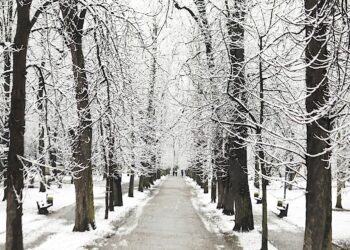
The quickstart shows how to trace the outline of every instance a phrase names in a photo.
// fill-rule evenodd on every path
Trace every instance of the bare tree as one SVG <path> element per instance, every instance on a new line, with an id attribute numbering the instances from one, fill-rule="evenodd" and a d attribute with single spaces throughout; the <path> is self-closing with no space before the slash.
<path id="1" fill-rule="evenodd" d="M 10 100 L 11 72 L 11 65 L 12 67 L 11 58 L 11 48 L 13 28 L 13 7 L 14 3 L 13 0 L 10 0 L 1 2 L 1 8 L 4 14 L 0 22 L 0 33 L 5 39 L 4 41 L 0 41 L 1 44 L 4 48 L 3 56 L 4 64 L 3 72 L 4 77 L 4 81 L 3 88 L 4 92 L 5 110 L 3 133 L 1 137 L 1 144 L 4 144 L 7 149 L 5 151 L 4 160 L 2 161 L 3 167 L 2 165 L 3 170 L 0 170 L 4 176 L 4 192 L 3 201 L 6 200 L 7 194 L 7 180 L 6 173 L 8 164 L 7 159 L 7 152 L 9 148 L 9 139 L 10 141 L 9 127 Z"/>
<path id="2" fill-rule="evenodd" d="M 307 170 L 306 219 L 304 243 L 304 250 L 315 249 L 332 249 L 332 226 L 331 169 L 329 163 L 330 154 L 328 150 L 329 144 L 328 138 L 331 127 L 329 116 L 326 112 L 321 112 L 327 105 L 329 98 L 329 86 L 327 74 L 328 62 L 327 37 L 328 27 L 327 22 L 323 19 L 332 12 L 331 1 L 324 0 L 320 1 L 310 0 L 305 0 L 306 21 L 306 37 L 308 38 L 305 53 L 306 62 L 307 66 L 306 71 L 306 84 L 307 90 L 306 107 L 309 117 L 307 125 L 307 147 L 306 164 Z"/>
<path id="3" fill-rule="evenodd" d="M 8 170 L 7 175 L 7 184 L 8 188 L 7 197 L 7 209 L 6 232 L 6 249 L 14 249 L 19 250 L 23 249 L 22 219 L 23 209 L 22 197 L 23 187 L 23 165 L 22 158 L 24 154 L 25 111 L 26 91 L 26 68 L 28 44 L 30 32 L 32 28 L 41 14 L 51 3 L 51 1 L 47 2 L 35 12 L 31 20 L 30 18 L 31 0 L 25 0 L 23 1 L 17 1 L 17 24 L 13 47 L 13 82 L 11 96 L 11 107 L 9 127 L 10 129 L 10 144 L 8 158 L 8 165 L 11 166 Z"/>
<path id="4" fill-rule="evenodd" d="M 93 229 L 95 228 L 94 208 L 92 175 L 91 156 L 92 130 L 89 102 L 88 82 L 85 70 L 85 65 L 83 49 L 83 29 L 87 8 L 79 9 L 78 1 L 74 0 L 68 0 L 60 3 L 60 8 L 63 16 L 64 28 L 66 32 L 68 46 L 70 50 L 72 59 L 74 80 L 76 85 L 76 97 L 79 120 L 79 129 L 77 132 L 77 139 L 74 151 L 74 159 L 75 163 L 74 172 L 76 172 L 76 178 L 74 179 L 76 198 L 75 223 L 73 231 L 85 231 L 90 229 L 90 224 Z"/>

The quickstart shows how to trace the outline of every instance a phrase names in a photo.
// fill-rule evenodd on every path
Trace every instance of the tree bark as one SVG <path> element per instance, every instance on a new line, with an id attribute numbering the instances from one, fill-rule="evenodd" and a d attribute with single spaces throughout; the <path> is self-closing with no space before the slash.
<path id="1" fill-rule="evenodd" d="M 223 208 L 224 198 L 225 182 L 222 176 L 223 175 L 221 175 L 217 177 L 218 192 L 217 209 L 221 209 Z"/>
<path id="2" fill-rule="evenodd" d="M 134 172 L 135 171 L 131 170 L 130 177 L 129 186 L 128 193 L 128 197 L 134 197 Z M 134 168 L 134 166 L 131 167 Z"/>
<path id="3" fill-rule="evenodd" d="M 110 164 L 112 164 L 111 158 L 109 155 L 109 168 L 108 177 L 107 177 L 109 180 L 109 211 L 114 211 L 115 191 L 116 192 L 115 182 L 113 174 L 114 170 L 114 166 Z M 111 152 L 111 149 L 109 149 L 109 152 Z"/>
<path id="4" fill-rule="evenodd" d="M 259 96 L 260 102 L 259 123 L 259 127 L 257 128 L 258 146 L 257 144 L 258 159 L 258 163 L 261 170 L 262 176 L 262 245 L 261 250 L 268 250 L 268 229 L 267 206 L 267 186 L 269 182 L 267 178 L 267 172 L 268 174 L 267 167 L 265 161 L 265 154 L 262 145 L 263 141 L 262 132 L 262 126 L 264 122 L 265 101 L 264 100 L 264 88 L 263 67 L 263 63 L 261 57 L 259 57 Z M 259 54 L 263 53 L 263 37 L 259 36 Z"/>
<path id="5" fill-rule="evenodd" d="M 254 187 L 258 189 L 260 189 L 260 172 L 259 161 L 258 156 L 255 156 L 255 165 L 254 180 Z"/>
<path id="6" fill-rule="evenodd" d="M 233 187 L 231 177 L 227 177 L 225 181 L 225 186 L 223 202 L 223 214 L 228 215 L 234 215 L 234 198 Z"/>
<path id="7" fill-rule="evenodd" d="M 6 114 L 9 114 L 10 110 L 10 93 L 11 75 L 9 71 L 11 70 L 11 58 L 9 50 L 9 48 L 5 48 L 4 53 L 3 51 L 4 63 L 4 87 L 5 97 L 6 113 L 3 136 L 2 143 L 5 144 L 6 148 L 9 148 L 10 135 L 9 132 L 9 116 Z M 5 158 L 3 162 L 3 168 L 5 181 L 4 179 L 4 192 L 3 201 L 5 201 L 7 197 L 7 173 L 8 161 L 7 156 L 8 158 L 8 153 L 9 152 L 5 151 Z"/>
<path id="8" fill-rule="evenodd" d="M 39 128 L 38 157 L 38 161 L 41 165 L 39 166 L 40 170 L 40 183 L 39 192 L 46 192 L 45 168 L 45 156 L 44 154 L 45 146 L 44 136 L 45 134 L 43 114 L 44 90 L 45 86 L 45 82 L 43 76 L 40 71 L 39 78 L 39 82 L 37 100 L 37 107 L 39 114 Z"/>
<path id="9" fill-rule="evenodd" d="M 91 154 L 92 133 L 91 114 L 89 104 L 88 84 L 85 69 L 85 64 L 82 46 L 82 31 L 85 19 L 86 9 L 79 11 L 78 8 L 78 0 L 66 0 L 60 3 L 60 7 L 64 22 L 64 27 L 69 38 L 69 45 L 72 59 L 74 80 L 76 85 L 76 96 L 79 121 L 79 130 L 77 136 L 77 140 L 74 155 L 75 166 L 73 170 L 76 174 L 76 178 L 74 179 L 76 199 L 75 220 L 73 231 L 85 231 L 90 229 L 89 224 L 94 230 L 95 226 L 94 213 L 93 188 L 92 177 Z"/>
<path id="10" fill-rule="evenodd" d="M 132 164 L 130 173 L 130 177 L 128 193 L 128 197 L 134 197 L 134 180 L 135 176 L 134 172 L 135 166 L 135 140 L 134 125 L 135 127 L 134 121 L 134 117 L 133 110 L 131 110 L 131 124 L 132 128 L 131 135 L 131 144 L 132 142 L 131 150 Z"/>
<path id="11" fill-rule="evenodd" d="M 229 168 L 233 168 L 234 178 L 233 184 L 235 208 L 235 225 L 233 230 L 238 231 L 248 231 L 254 229 L 253 215 L 251 202 L 248 182 L 247 159 L 247 149 L 245 143 L 245 139 L 247 136 L 247 128 L 243 126 L 237 126 L 231 129 L 240 136 L 234 136 L 230 135 L 228 139 L 228 147 L 227 149 L 229 161 Z M 244 106 L 247 103 L 245 87 L 245 78 L 243 66 L 245 58 L 244 42 L 244 28 L 242 25 L 244 21 L 244 16 L 243 7 L 245 4 L 245 0 L 235 1 L 234 11 L 232 14 L 227 0 L 225 2 L 227 14 L 227 26 L 229 38 L 230 40 L 228 44 L 229 49 L 230 69 L 230 74 L 227 89 L 230 94 L 236 99 L 240 99 Z M 232 119 L 239 124 L 245 124 L 246 122 L 245 116 L 240 115 L 245 113 L 245 111 L 241 106 L 237 106 L 237 111 L 233 115 Z"/>
<path id="12" fill-rule="evenodd" d="M 143 192 L 144 191 L 143 184 L 144 180 L 144 176 L 142 175 L 139 176 L 139 181 L 138 190 L 139 192 Z"/>
<path id="13" fill-rule="evenodd" d="M 338 170 L 337 177 L 337 193 L 336 206 L 334 207 L 341 209 L 343 208 L 342 203 L 342 191 L 345 187 L 345 183 L 343 179 L 344 179 L 346 175 L 345 174 L 342 170 Z M 338 164 L 338 168 L 339 166 L 341 164 Z"/>
<path id="14" fill-rule="evenodd" d="M 225 182 L 225 185 L 223 201 L 223 213 L 226 215 L 234 215 L 234 197 L 235 193 L 234 188 L 237 186 L 233 184 L 236 180 L 234 179 L 239 176 L 235 176 L 234 170 L 234 166 L 227 160 L 229 159 L 225 159 L 225 160 L 227 164 L 227 170 L 224 182 Z"/>
<path id="15" fill-rule="evenodd" d="M 217 178 L 214 173 L 212 178 L 211 185 L 211 202 L 214 203 L 216 202 L 217 194 Z"/>
<path id="16" fill-rule="evenodd" d="M 103 218 L 108 219 L 109 213 L 109 204 L 110 186 L 109 169 L 107 157 L 106 147 L 103 141 L 102 142 L 102 151 L 104 162 L 104 174 L 103 174 L 105 177 L 105 217 Z M 100 121 L 100 134 L 101 138 L 104 138 L 102 121 Z"/>
<path id="17" fill-rule="evenodd" d="M 114 206 L 123 206 L 122 191 L 121 181 L 122 181 L 121 175 L 117 174 L 116 173 L 116 177 L 114 179 L 115 188 L 114 197 Z"/>
<path id="18" fill-rule="evenodd" d="M 235 225 L 233 229 L 235 231 L 249 231 L 254 229 L 254 224 L 252 211 L 252 207 L 248 182 L 247 167 L 240 163 L 239 159 L 246 157 L 246 149 L 244 149 L 239 152 L 241 155 L 236 158 L 231 159 L 230 166 L 233 165 L 233 174 L 232 172 L 234 186 L 233 189 L 234 194 L 235 214 Z"/>
<path id="19" fill-rule="evenodd" d="M 327 44 L 328 34 L 327 22 L 323 19 L 330 9 L 332 4 L 327 0 L 305 0 L 305 11 L 309 22 L 306 26 L 306 37 L 310 37 L 305 50 L 306 64 L 308 65 L 306 69 L 306 85 L 307 89 L 306 106 L 310 121 L 307 125 L 307 148 L 306 165 L 307 169 L 306 220 L 304 242 L 304 250 L 327 250 L 332 249 L 332 219 L 331 178 L 331 168 L 329 163 L 330 153 L 326 151 L 329 146 L 328 139 L 331 128 L 330 120 L 327 114 L 320 111 L 327 103 L 329 99 L 329 85 L 327 76 L 328 58 Z"/>
<path id="20" fill-rule="evenodd" d="M 4 66 L 4 83 L 3 87 L 5 94 L 5 108 L 6 114 L 4 126 L 4 132 L 2 137 L 2 143 L 5 144 L 6 148 L 9 149 L 10 142 L 9 123 L 10 105 L 11 107 L 10 100 L 11 72 L 10 73 L 11 68 L 11 52 L 9 47 L 5 47 L 3 52 Z M 12 42 L 12 37 L 13 15 L 13 0 L 7 0 L 2 4 L 2 9 L 7 8 L 7 13 L 6 11 L 7 18 L 7 22 L 4 23 L 4 29 L 5 35 L 4 33 L 5 41 L 9 43 Z M 7 200 L 7 177 L 8 157 L 8 153 L 6 150 L 4 153 L 5 156 L 3 161 L 4 185 L 4 192 L 3 201 Z"/>
<path id="21" fill-rule="evenodd" d="M 203 192 L 206 193 L 204 194 L 209 193 L 208 182 L 208 176 L 206 175 L 204 175 L 203 190 Z"/>
<path id="22" fill-rule="evenodd" d="M 31 30 L 30 11 L 32 0 L 25 0 L 17 4 L 17 26 L 14 41 L 13 64 L 13 85 L 11 95 L 11 107 L 9 124 L 10 136 L 10 143 L 8 157 L 7 182 L 8 188 L 7 192 L 6 245 L 6 250 L 23 250 L 22 218 L 23 206 L 22 202 L 23 182 L 23 166 L 19 158 L 24 156 L 25 112 L 26 88 L 26 72 L 27 52 L 30 30 Z"/>

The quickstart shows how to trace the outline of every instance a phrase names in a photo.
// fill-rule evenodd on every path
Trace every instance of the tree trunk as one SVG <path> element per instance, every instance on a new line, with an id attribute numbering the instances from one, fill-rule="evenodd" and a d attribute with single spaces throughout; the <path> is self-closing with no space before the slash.
<path id="1" fill-rule="evenodd" d="M 260 172 L 259 161 L 258 156 L 255 156 L 255 165 L 254 180 L 254 187 L 258 189 L 260 189 L 260 176 L 259 178 Z"/>
<path id="2" fill-rule="evenodd" d="M 121 182 L 122 180 L 121 175 L 117 174 L 116 173 L 116 177 L 114 179 L 115 190 L 114 195 L 114 206 L 123 206 L 122 191 Z"/>
<path id="3" fill-rule="evenodd" d="M 1 139 L 6 148 L 9 148 L 10 135 L 9 132 L 9 122 L 10 104 L 10 91 L 11 77 L 11 73 L 9 72 L 11 69 L 11 58 L 9 48 L 5 48 L 4 53 L 3 51 L 4 63 L 4 88 L 5 96 L 6 114 L 4 126 L 4 131 L 3 138 Z M 4 192 L 3 201 L 5 201 L 7 196 L 7 177 L 8 157 L 8 153 L 6 150 L 4 153 L 3 170 L 0 169 L 0 171 L 3 171 L 4 175 Z"/>
<path id="4" fill-rule="evenodd" d="M 131 170 L 130 177 L 129 186 L 128 193 L 128 197 L 134 197 L 134 172 L 135 171 Z M 134 166 L 131 167 L 134 168 Z"/>
<path id="5" fill-rule="evenodd" d="M 73 68 L 74 79 L 76 86 L 76 96 L 79 121 L 79 129 L 77 137 L 77 140 L 74 151 L 74 156 L 75 166 L 73 170 L 76 174 L 76 178 L 74 179 L 76 199 L 75 220 L 73 231 L 85 231 L 90 229 L 89 224 L 94 230 L 95 226 L 94 213 L 93 188 L 92 177 L 91 154 L 92 133 L 91 114 L 89 104 L 88 85 L 85 68 L 84 56 L 82 46 L 82 31 L 85 19 L 86 9 L 79 12 L 77 0 L 67 0 L 60 3 L 60 7 L 64 22 L 64 27 L 69 38 L 69 46 L 71 53 Z"/>
<path id="6" fill-rule="evenodd" d="M 9 149 L 10 141 L 9 125 L 10 103 L 10 97 L 11 75 L 11 51 L 9 47 L 5 47 L 3 52 L 4 66 L 4 83 L 3 87 L 5 94 L 5 108 L 6 114 L 4 126 L 4 133 L 1 140 L 3 144 L 5 144 L 6 148 Z M 12 37 L 13 15 L 13 0 L 8 0 L 4 2 L 7 9 L 7 14 L 6 12 L 7 18 L 8 23 L 4 23 L 4 32 L 3 36 L 5 37 L 5 41 L 9 43 L 12 42 Z M 4 153 L 3 167 L 4 187 L 4 192 L 3 201 L 7 200 L 7 177 L 8 157 L 8 153 L 6 150 Z M 5 6 L 1 6 L 4 8 Z"/>
<path id="7" fill-rule="evenodd" d="M 46 192 L 45 168 L 45 152 L 44 154 L 45 147 L 45 143 L 44 138 L 45 132 L 44 125 L 43 112 L 44 92 L 45 84 L 43 76 L 40 71 L 39 82 L 37 100 L 37 107 L 39 114 L 39 128 L 38 157 L 38 161 L 41 165 L 39 166 L 40 170 L 40 183 L 39 192 Z"/>
<path id="8" fill-rule="evenodd" d="M 267 208 L 267 181 L 265 177 L 266 175 L 266 171 L 264 159 L 264 151 L 260 150 L 259 149 L 258 155 L 259 153 L 260 168 L 261 166 L 262 176 L 262 245 L 261 250 L 267 250 L 268 248 L 268 220 L 267 215 L 268 217 Z M 261 131 L 257 133 L 261 133 Z"/>
<path id="9" fill-rule="evenodd" d="M 261 250 L 268 250 L 268 229 L 267 206 L 267 186 L 269 182 L 267 179 L 267 167 L 265 161 L 265 154 L 263 148 L 262 126 L 264 122 L 264 113 L 265 109 L 264 107 L 265 103 L 264 98 L 264 89 L 263 66 L 263 62 L 260 56 L 259 58 L 259 95 L 260 103 L 259 122 L 259 126 L 256 131 L 258 139 L 258 146 L 257 144 L 258 152 L 258 163 L 260 167 L 262 175 L 262 245 Z M 261 55 L 263 51 L 263 39 L 260 35 L 259 40 L 259 54 Z"/>
<path id="10" fill-rule="evenodd" d="M 144 191 L 143 184 L 144 180 L 144 176 L 142 175 L 139 176 L 139 181 L 138 190 L 139 192 L 143 192 Z"/>
<path id="11" fill-rule="evenodd" d="M 226 215 L 233 215 L 234 213 L 234 192 L 233 188 L 234 176 L 234 172 L 232 166 L 229 166 L 228 169 L 228 174 L 225 179 L 225 186 L 223 204 L 223 213 Z"/>
<path id="12" fill-rule="evenodd" d="M 336 205 L 335 207 L 340 209 L 344 208 L 342 206 L 342 191 L 345 187 L 345 183 L 343 179 L 345 178 L 345 175 L 343 171 L 342 170 L 338 170 L 337 179 L 337 194 Z M 341 164 L 338 164 L 338 168 L 339 166 Z"/>
<path id="13" fill-rule="evenodd" d="M 208 185 L 208 176 L 206 175 L 204 175 L 204 179 L 205 177 L 203 184 L 203 191 L 205 194 L 209 192 Z"/>
<path id="14" fill-rule="evenodd" d="M 225 188 L 225 182 L 222 176 L 222 173 L 221 175 L 217 177 L 218 189 L 218 196 L 217 209 L 221 209 L 223 208 Z"/>
<path id="15" fill-rule="evenodd" d="M 243 126 L 237 126 L 230 128 L 240 136 L 234 136 L 230 135 L 228 139 L 228 146 L 227 150 L 229 159 L 229 168 L 233 168 L 233 184 L 235 208 L 235 225 L 233 230 L 238 231 L 248 231 L 254 229 L 253 215 L 248 182 L 247 159 L 247 150 L 244 139 L 247 137 L 247 128 Z M 244 12 L 242 11 L 245 4 L 245 0 L 235 1 L 234 4 L 234 11 L 232 14 L 227 0 L 225 2 L 225 3 L 228 16 L 227 23 L 228 34 L 230 39 L 229 45 L 230 71 L 231 72 L 227 88 L 232 97 L 240 100 L 245 106 L 247 102 L 246 97 L 244 68 L 245 52 L 243 44 L 244 38 L 244 28 L 242 25 L 244 22 Z M 232 120 L 240 124 L 246 124 L 246 118 L 240 114 L 247 113 L 242 106 L 238 105 L 237 110 L 233 115 Z"/>
<path id="16" fill-rule="evenodd" d="M 342 206 L 342 189 L 346 186 L 344 185 L 345 183 L 339 179 L 337 179 L 337 195 L 336 204 L 336 208 L 340 208 L 340 209 L 344 208 Z"/>
<path id="17" fill-rule="evenodd" d="M 44 134 L 45 134 L 43 126 L 40 126 L 39 139 L 39 149 L 38 154 L 40 166 L 40 183 L 39 192 L 46 192 L 46 187 L 45 170 L 45 166 L 42 166 L 45 164 L 44 155 Z"/>
<path id="18" fill-rule="evenodd" d="M 61 170 L 57 169 L 57 159 L 58 151 L 56 147 L 55 146 L 51 147 L 50 146 L 49 154 L 50 164 L 52 168 L 52 172 L 56 181 L 58 182 L 58 188 L 62 188 L 62 183 L 63 175 Z M 53 138 L 54 146 L 55 144 L 57 140 L 57 134 L 56 130 L 53 134 Z"/>
<path id="19" fill-rule="evenodd" d="M 7 193 L 6 226 L 6 250 L 23 250 L 22 220 L 23 206 L 22 202 L 23 180 L 23 165 L 18 157 L 23 157 L 24 151 L 25 116 L 26 84 L 26 61 L 29 36 L 31 27 L 30 18 L 30 13 L 31 1 L 27 0 L 17 4 L 17 27 L 14 41 L 13 62 L 13 85 L 11 95 L 11 107 L 9 124 L 10 132 L 10 143 L 8 157 L 8 162 L 7 181 L 8 189 Z"/>
<path id="20" fill-rule="evenodd" d="M 109 211 L 114 211 L 114 207 L 115 195 L 116 191 L 115 182 L 113 174 L 110 169 L 108 178 L 109 178 Z M 110 166 L 109 166 L 109 169 L 113 168 Z"/>
<path id="21" fill-rule="evenodd" d="M 307 90 L 306 105 L 306 109 L 311 119 L 307 125 L 307 148 L 306 165 L 307 169 L 306 208 L 306 220 L 304 242 L 304 250 L 328 250 L 332 249 L 332 219 L 331 178 L 331 168 L 329 163 L 330 153 L 326 151 L 329 146 L 328 140 L 331 128 L 329 116 L 322 111 L 318 111 L 328 104 L 329 96 L 329 85 L 327 76 L 328 58 L 327 44 L 328 34 L 328 30 L 326 22 L 323 18 L 331 6 L 331 2 L 324 0 L 305 0 L 305 11 L 310 23 L 306 25 L 306 37 L 310 37 L 305 50 L 306 64 L 306 84 Z M 316 22 L 313 20 L 322 20 Z"/>
<path id="22" fill-rule="evenodd" d="M 211 202 L 214 203 L 216 202 L 217 192 L 217 179 L 214 173 L 213 175 L 211 185 Z"/>
<path id="23" fill-rule="evenodd" d="M 233 189 L 234 194 L 235 214 L 235 225 L 233 229 L 235 231 L 249 231 L 254 229 L 254 224 L 252 211 L 252 207 L 248 182 L 247 167 L 240 163 L 239 159 L 246 157 L 246 148 L 237 153 L 242 155 L 236 157 L 238 158 L 231 159 L 230 165 L 234 166 L 233 167 L 232 175 L 234 179 L 233 180 L 234 185 Z"/>
<path id="24" fill-rule="evenodd" d="M 105 176 L 105 217 L 103 218 L 108 219 L 109 213 L 109 203 L 110 187 L 109 168 L 107 157 L 107 154 L 105 145 L 102 141 L 102 150 L 105 167 L 105 170 L 103 175 Z M 101 138 L 104 138 L 102 121 L 100 121 L 100 134 Z"/>

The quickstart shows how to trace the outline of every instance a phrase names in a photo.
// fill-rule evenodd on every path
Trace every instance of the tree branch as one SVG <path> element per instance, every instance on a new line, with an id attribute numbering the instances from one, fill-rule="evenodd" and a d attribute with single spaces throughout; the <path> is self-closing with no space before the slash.
<path id="1" fill-rule="evenodd" d="M 59 1 L 57 0 L 49 0 L 45 2 L 35 13 L 30 23 L 30 29 L 34 26 L 39 17 L 47 8 L 47 7 L 53 3 Z"/>
<path id="2" fill-rule="evenodd" d="M 83 28 L 85 19 L 85 18 L 87 11 L 87 9 L 85 8 L 80 12 L 79 19 L 77 25 L 77 29 L 79 33 Z"/>
<path id="3" fill-rule="evenodd" d="M 183 9 L 187 11 L 197 23 L 201 26 L 201 25 L 199 21 L 199 19 L 194 13 L 191 9 L 185 6 L 180 6 L 176 0 L 174 0 L 174 4 L 175 8 L 179 10 L 183 10 Z"/>
<path id="4" fill-rule="evenodd" d="M 242 104 L 241 101 L 240 101 L 231 94 L 228 91 L 227 93 L 230 99 L 237 103 L 238 105 L 244 109 L 244 110 L 254 122 L 254 123 L 258 124 L 257 121 L 254 116 L 247 108 L 248 107 L 244 107 L 246 106 Z"/>

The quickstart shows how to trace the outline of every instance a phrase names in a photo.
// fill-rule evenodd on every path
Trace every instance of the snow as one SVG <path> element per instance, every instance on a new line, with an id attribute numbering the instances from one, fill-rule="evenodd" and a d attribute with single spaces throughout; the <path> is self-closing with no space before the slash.
<path id="1" fill-rule="evenodd" d="M 73 184 L 64 184 L 62 189 L 53 189 L 49 191 L 54 194 L 54 206 L 49 209 L 51 213 L 47 216 L 37 214 L 36 200 L 40 200 L 46 196 L 42 193 L 39 193 L 37 188 L 33 189 L 26 189 L 24 193 L 24 200 L 23 231 L 25 248 L 39 250 L 84 249 L 84 246 L 91 244 L 98 240 L 116 232 L 114 224 L 126 217 L 135 209 L 136 219 L 141 215 L 142 209 L 146 204 L 156 193 L 146 189 L 143 193 L 139 192 L 134 192 L 134 198 L 129 198 L 127 193 L 123 195 L 124 207 L 115 207 L 115 211 L 109 213 L 109 220 L 104 220 L 104 199 L 105 183 L 101 180 L 95 180 L 94 187 L 94 200 L 96 212 L 95 217 L 97 229 L 82 233 L 78 232 L 72 232 L 74 221 L 74 212 L 70 211 L 72 205 L 74 210 L 75 195 Z M 118 234 L 129 234 L 137 225 L 137 219 L 135 222 L 128 227 L 124 225 L 118 228 Z M 1 220 L 0 227 L 0 250 L 5 241 L 5 230 L 6 224 L 5 220 Z M 6 218 L 6 201 L 0 204 L 0 218 Z M 161 180 L 157 180 L 151 189 L 158 188 L 166 177 L 162 177 Z M 66 213 L 64 209 L 68 209 Z M 122 178 L 126 180 L 129 178 Z"/>
<path id="2" fill-rule="evenodd" d="M 282 219 L 280 225 L 286 228 L 294 228 L 294 230 L 300 230 L 304 231 L 306 210 L 305 190 L 301 189 L 295 189 L 291 190 L 287 190 L 287 197 L 286 202 L 289 202 L 288 216 Z M 350 242 L 350 234 L 349 230 L 350 220 L 350 186 L 347 186 L 343 192 L 343 198 L 342 202 L 344 210 L 342 211 L 337 211 L 333 210 L 332 217 L 332 226 L 333 242 Z M 268 186 L 267 199 L 268 205 L 268 209 L 276 213 L 279 213 L 276 207 L 278 199 L 283 199 L 283 187 L 281 183 L 277 182 L 273 182 Z M 336 207 L 335 206 L 336 200 L 336 184 L 333 184 L 332 193 L 333 202 L 332 203 L 332 208 Z M 253 210 L 254 214 L 261 214 L 261 205 L 253 204 Z M 254 189 L 255 188 L 251 188 L 251 197 L 253 197 Z M 251 187 L 253 186 L 251 182 Z M 305 186 L 305 182 L 303 185 Z"/>
<path id="3" fill-rule="evenodd" d="M 241 247 L 245 250 L 256 250 L 261 248 L 261 235 L 256 229 L 249 232 L 233 232 L 232 229 L 234 225 L 233 216 L 228 216 L 223 214 L 221 210 L 216 209 L 216 203 L 210 203 L 210 193 L 204 194 L 202 189 L 190 178 L 186 177 L 186 183 L 193 188 L 192 197 L 192 203 L 194 207 L 197 211 L 205 226 L 207 230 L 211 231 L 211 232 L 223 234 L 238 239 Z M 269 250 L 278 250 L 273 245 L 269 243 Z"/>
<path id="4" fill-rule="evenodd" d="M 53 186 L 49 193 L 54 195 L 54 206 L 49 208 L 50 214 L 46 216 L 37 214 L 36 200 L 41 200 L 45 198 L 45 194 L 38 192 L 38 188 L 25 190 L 24 197 L 23 231 L 25 248 L 34 250 L 59 249 L 82 249 L 91 244 L 95 244 L 98 240 L 115 234 L 122 235 L 128 234 L 136 228 L 144 206 L 157 192 L 147 190 L 143 193 L 134 192 L 135 198 L 129 198 L 126 193 L 123 197 L 124 207 L 115 207 L 115 212 L 109 212 L 109 220 L 104 220 L 104 202 L 105 182 L 100 179 L 95 179 L 94 187 L 96 215 L 95 213 L 97 229 L 82 233 L 72 232 L 74 221 L 74 206 L 75 198 L 74 185 L 67 183 L 60 189 Z M 256 229 L 250 232 L 245 233 L 233 232 L 234 216 L 223 215 L 221 210 L 216 209 L 216 204 L 210 202 L 210 193 L 204 194 L 202 189 L 191 179 L 186 177 L 186 183 L 192 187 L 192 203 L 208 231 L 230 237 L 238 240 L 242 248 L 246 250 L 253 250 L 260 249 L 261 243 L 260 225 L 256 225 Z M 289 205 L 288 216 L 282 219 L 272 217 L 279 227 L 291 232 L 303 232 L 305 221 L 305 192 L 302 188 L 293 190 L 287 190 L 287 201 Z M 350 189 L 348 185 L 343 193 L 343 204 L 344 210 L 333 210 L 333 243 L 345 245 L 350 244 L 350 235 L 348 228 L 350 221 Z M 277 213 L 276 205 L 278 200 L 283 196 L 283 185 L 278 182 L 272 182 L 268 187 L 268 210 Z M 6 220 L 2 219 L 0 223 L 0 250 L 5 243 L 5 232 Z M 0 202 L 0 218 L 6 218 L 6 202 Z M 261 215 L 261 205 L 252 201 L 254 215 Z M 157 188 L 163 182 L 165 177 L 161 177 L 151 189 Z M 333 184 L 333 208 L 336 200 L 336 186 Z M 135 216 L 126 222 L 125 218 L 129 218 L 131 213 Z M 128 242 L 118 242 L 119 245 L 126 246 Z M 272 223 L 268 227 L 272 229 L 277 225 Z M 270 244 L 269 249 L 278 249 Z M 122 182 L 127 183 L 126 175 Z M 252 198 L 255 189 L 251 188 Z"/>

